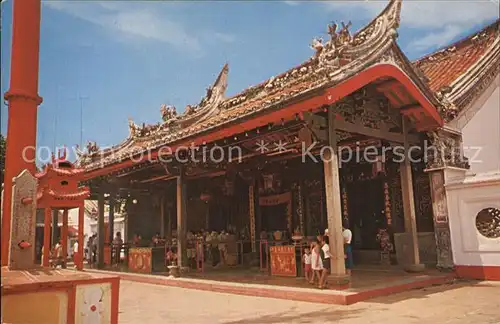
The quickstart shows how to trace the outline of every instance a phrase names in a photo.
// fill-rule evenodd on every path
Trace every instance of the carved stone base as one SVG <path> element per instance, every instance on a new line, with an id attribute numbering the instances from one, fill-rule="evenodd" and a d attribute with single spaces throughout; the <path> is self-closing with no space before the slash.
<path id="1" fill-rule="evenodd" d="M 425 265 L 423 264 L 409 264 L 411 265 L 406 265 L 404 266 L 404 270 L 411 273 L 419 273 L 424 271 L 425 269 Z"/>
<path id="2" fill-rule="evenodd" d="M 441 224 L 435 227 L 435 231 L 437 247 L 437 268 L 443 270 L 447 270 L 445 269 L 451 270 L 454 268 L 454 264 L 452 252 L 450 231 L 448 225 L 449 224 L 441 225 Z"/>

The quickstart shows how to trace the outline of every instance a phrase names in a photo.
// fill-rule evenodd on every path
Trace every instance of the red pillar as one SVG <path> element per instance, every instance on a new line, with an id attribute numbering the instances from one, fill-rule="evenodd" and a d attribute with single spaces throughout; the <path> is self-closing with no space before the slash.
<path id="1" fill-rule="evenodd" d="M 84 248 L 84 213 L 85 209 L 84 207 L 84 203 L 81 203 L 83 204 L 79 207 L 78 222 L 78 262 L 76 265 L 78 270 L 83 270 Z"/>
<path id="2" fill-rule="evenodd" d="M 62 241 L 62 245 L 64 262 L 64 267 L 68 266 L 67 265 L 67 261 L 68 255 L 67 256 L 68 246 L 68 209 L 64 209 L 63 212 L 63 216 L 62 233 L 61 237 Z"/>
<path id="3" fill-rule="evenodd" d="M 45 209 L 44 222 L 44 238 L 43 253 L 42 266 L 47 267 L 49 266 L 49 259 L 51 248 L 51 241 L 50 243 L 51 237 L 50 238 L 51 231 L 51 227 L 52 211 L 50 207 L 46 207 Z"/>
<path id="4" fill-rule="evenodd" d="M 7 265 L 9 257 L 9 245 L 11 226 L 11 210 L 12 178 L 18 175 L 22 170 L 28 169 L 33 175 L 36 171 L 35 162 L 35 155 L 37 120 L 37 107 L 43 100 L 38 95 L 39 53 L 41 0 L 13 0 L 13 24 L 12 45 L 10 90 L 4 95 L 8 103 L 8 125 L 5 170 L 3 204 L 1 251 L 1 266 Z"/>

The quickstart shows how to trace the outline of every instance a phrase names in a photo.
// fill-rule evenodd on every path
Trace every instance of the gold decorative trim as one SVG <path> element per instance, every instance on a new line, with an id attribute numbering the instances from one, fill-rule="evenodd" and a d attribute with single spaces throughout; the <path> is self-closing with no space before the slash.
<path id="1" fill-rule="evenodd" d="M 392 226 L 391 204 L 391 198 L 389 192 L 389 186 L 388 182 L 384 182 L 384 192 L 385 212 L 385 216 L 387 221 L 387 225 L 390 226 Z"/>
<path id="2" fill-rule="evenodd" d="M 256 240 L 255 229 L 255 207 L 254 190 L 254 186 L 252 185 L 250 186 L 249 187 L 249 210 L 250 230 L 250 241 L 251 239 L 252 252 L 256 252 L 256 248 L 255 244 Z"/>

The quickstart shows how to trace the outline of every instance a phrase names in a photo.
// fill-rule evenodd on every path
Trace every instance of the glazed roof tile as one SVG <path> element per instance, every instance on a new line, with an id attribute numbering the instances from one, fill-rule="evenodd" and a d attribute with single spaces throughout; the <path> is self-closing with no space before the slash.
<path id="1" fill-rule="evenodd" d="M 471 35 L 438 51 L 428 55 L 414 62 L 415 66 L 419 68 L 425 75 L 428 79 L 428 85 L 433 92 L 437 92 L 449 86 L 472 67 L 482 57 L 486 54 L 498 37 L 499 20 L 498 20 L 482 30 Z"/>

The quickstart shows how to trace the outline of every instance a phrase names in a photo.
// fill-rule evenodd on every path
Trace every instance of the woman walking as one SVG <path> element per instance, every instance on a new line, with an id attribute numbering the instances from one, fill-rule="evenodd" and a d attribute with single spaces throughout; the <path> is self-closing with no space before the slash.
<path id="1" fill-rule="evenodd" d="M 319 286 L 321 283 L 321 274 L 323 270 L 323 264 L 322 260 L 320 256 L 320 251 L 321 251 L 319 242 L 315 242 L 312 246 L 311 259 L 311 265 L 313 272 L 312 277 L 310 283 L 314 285 L 315 278 L 318 277 Z"/>

